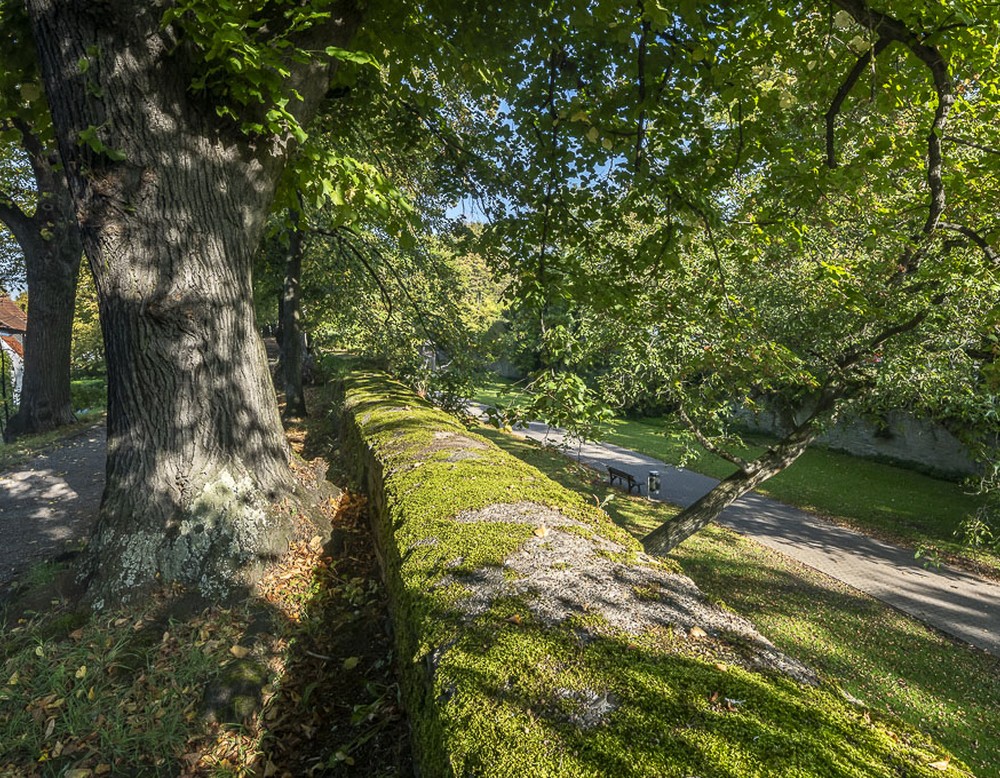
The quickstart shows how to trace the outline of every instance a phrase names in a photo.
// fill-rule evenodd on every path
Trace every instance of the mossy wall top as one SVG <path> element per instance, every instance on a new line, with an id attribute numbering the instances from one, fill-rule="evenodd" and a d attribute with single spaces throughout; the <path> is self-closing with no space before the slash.
<path id="1" fill-rule="evenodd" d="M 733 776 L 861 776 L 939 775 L 925 766 L 942 752 L 900 725 L 868 716 L 797 662 L 779 653 L 742 617 L 709 604 L 690 580 L 641 552 L 640 545 L 598 510 L 381 374 L 356 372 L 344 380 L 343 447 L 371 498 L 374 527 L 395 620 L 404 701 L 410 715 L 421 776 L 559 776 Z"/>

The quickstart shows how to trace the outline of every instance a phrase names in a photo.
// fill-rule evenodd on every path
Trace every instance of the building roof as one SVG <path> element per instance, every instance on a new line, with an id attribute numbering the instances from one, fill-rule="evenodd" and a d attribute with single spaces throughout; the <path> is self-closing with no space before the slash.
<path id="1" fill-rule="evenodd" d="M 23 311 L 5 294 L 0 294 L 0 329 L 3 329 L 15 332 L 26 332 L 27 326 L 27 319 Z"/>
<path id="2" fill-rule="evenodd" d="M 23 345 L 14 336 L 2 335 L 0 339 L 11 348 L 12 351 L 19 357 L 23 359 L 24 354 Z"/>

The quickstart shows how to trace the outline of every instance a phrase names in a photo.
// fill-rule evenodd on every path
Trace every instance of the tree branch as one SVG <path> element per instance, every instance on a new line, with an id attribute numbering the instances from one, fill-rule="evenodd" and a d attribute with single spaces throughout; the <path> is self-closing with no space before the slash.
<path id="1" fill-rule="evenodd" d="M 927 138 L 927 160 L 926 177 L 931 196 L 928 215 L 922 230 L 924 236 L 930 235 L 937 227 L 946 203 L 943 179 L 943 158 L 941 150 L 941 140 L 947 123 L 948 115 L 955 99 L 953 86 L 948 64 L 944 56 L 937 47 L 923 43 L 918 35 L 898 19 L 870 8 L 865 0 L 835 0 L 836 4 L 852 16 L 855 21 L 883 39 L 897 41 L 909 49 L 930 71 L 937 97 L 937 104 L 931 128 Z M 910 269 L 920 253 L 907 251 L 903 265 Z"/>
<path id="2" fill-rule="evenodd" d="M 973 148 L 992 154 L 1000 154 L 1000 149 L 953 136 L 951 135 L 943 135 L 942 140 Z"/>
<path id="3" fill-rule="evenodd" d="M 1000 256 L 980 234 L 972 229 L 958 224 L 947 222 L 939 222 L 938 227 L 947 230 L 961 234 L 970 240 L 981 249 L 986 258 L 991 262 L 1000 265 Z"/>
<path id="4" fill-rule="evenodd" d="M 23 247 L 33 238 L 37 238 L 37 232 L 34 227 L 34 222 L 7 193 L 0 191 L 0 219 L 7 227 L 21 246 Z"/>
<path id="5" fill-rule="evenodd" d="M 681 405 L 678 409 L 678 415 L 691 432 L 699 444 L 709 452 L 735 465 L 745 472 L 750 468 L 751 462 L 745 460 L 729 451 L 718 446 L 703 434 L 700 429 L 688 415 Z"/>
<path id="6" fill-rule="evenodd" d="M 346 246 L 347 251 L 359 261 L 368 274 L 376 284 L 387 310 L 385 324 L 388 324 L 393 312 L 392 300 L 383 282 L 361 251 L 345 237 L 349 234 L 354 235 L 349 231 L 330 231 L 315 227 L 308 230 L 313 233 L 333 239 L 343 253 Z"/>
<path id="7" fill-rule="evenodd" d="M 836 119 L 845 101 L 861 76 L 876 57 L 894 41 L 892 39 L 883 37 L 878 40 L 873 48 L 861 55 L 838 90 L 830 107 L 825 115 L 826 131 L 827 166 L 831 168 L 837 167 L 835 143 L 835 129 Z"/>

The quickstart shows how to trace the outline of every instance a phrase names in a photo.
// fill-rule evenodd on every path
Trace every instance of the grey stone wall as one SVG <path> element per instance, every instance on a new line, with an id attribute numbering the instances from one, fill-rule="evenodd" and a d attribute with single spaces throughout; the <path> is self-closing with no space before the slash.
<path id="1" fill-rule="evenodd" d="M 941 425 L 929 420 L 919 419 L 902 412 L 893 412 L 886 416 L 882 425 L 857 417 L 845 417 L 816 441 L 829 448 L 854 455 L 892 461 L 945 475 L 960 476 L 975 474 L 978 468 L 966 445 Z M 742 421 L 750 430 L 771 434 L 781 429 L 773 413 L 766 412 L 756 415 L 747 414 Z"/>

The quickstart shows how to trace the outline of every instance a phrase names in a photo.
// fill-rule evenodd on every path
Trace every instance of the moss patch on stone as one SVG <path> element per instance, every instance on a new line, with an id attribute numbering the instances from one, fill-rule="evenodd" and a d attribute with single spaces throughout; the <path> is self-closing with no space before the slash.
<path id="1" fill-rule="evenodd" d="M 343 449 L 369 494 L 394 616 L 403 687 L 422 776 L 858 776 L 941 775 L 927 765 L 941 758 L 942 750 L 915 732 L 871 716 L 765 641 L 744 618 L 711 605 L 689 579 L 643 554 L 635 540 L 610 522 L 605 514 L 383 376 L 361 373 L 344 378 Z"/>

